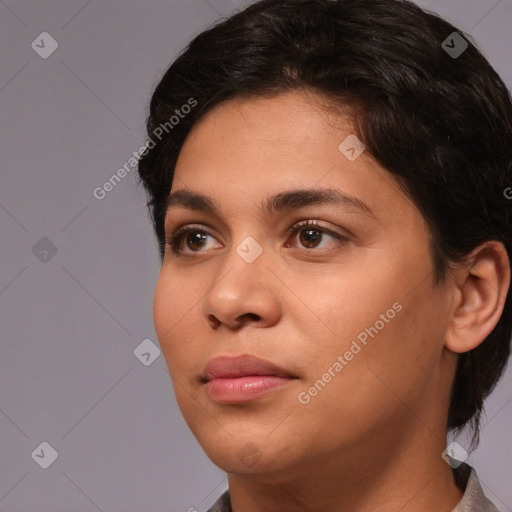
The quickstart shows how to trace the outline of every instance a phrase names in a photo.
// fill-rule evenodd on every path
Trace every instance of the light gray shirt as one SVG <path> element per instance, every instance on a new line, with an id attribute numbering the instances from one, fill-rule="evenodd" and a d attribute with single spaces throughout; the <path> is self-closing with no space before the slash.
<path id="1" fill-rule="evenodd" d="M 463 462 L 457 469 L 452 468 L 457 486 L 465 493 L 461 500 L 452 512 L 500 512 L 485 495 L 478 478 L 475 470 L 470 466 Z M 232 512 L 229 490 L 226 490 L 219 498 L 211 508 L 206 512 Z"/>

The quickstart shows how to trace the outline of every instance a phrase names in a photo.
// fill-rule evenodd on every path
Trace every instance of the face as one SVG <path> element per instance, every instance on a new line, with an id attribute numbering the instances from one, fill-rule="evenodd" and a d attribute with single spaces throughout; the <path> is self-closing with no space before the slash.
<path id="1" fill-rule="evenodd" d="M 177 401 L 186 422 L 211 460 L 229 473 L 298 472 L 330 457 L 358 461 L 363 453 L 386 452 L 386 441 L 414 429 L 432 430 L 443 424 L 454 366 L 444 347 L 450 301 L 444 284 L 434 285 L 428 230 L 421 214 L 405 195 L 388 171 L 379 166 L 353 139 L 353 129 L 349 115 L 328 116 L 314 94 L 290 92 L 268 99 L 234 99 L 217 106 L 195 125 L 184 144 L 177 163 L 165 225 L 168 243 L 155 292 L 153 309 L 156 332 L 173 381 Z M 180 191 L 209 197 L 209 201 L 186 198 Z"/>

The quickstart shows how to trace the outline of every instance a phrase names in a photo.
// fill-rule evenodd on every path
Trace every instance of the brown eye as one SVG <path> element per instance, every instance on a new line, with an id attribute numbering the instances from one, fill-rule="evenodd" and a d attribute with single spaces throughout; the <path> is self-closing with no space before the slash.
<path id="1" fill-rule="evenodd" d="M 172 252 L 176 255 L 197 253 L 204 252 L 202 249 L 206 246 L 208 237 L 214 237 L 201 226 L 185 226 L 176 230 L 169 239 L 166 239 L 166 243 L 171 247 Z M 183 249 L 183 241 L 188 249 Z"/>
<path id="2" fill-rule="evenodd" d="M 204 232 L 198 231 L 189 231 L 184 237 L 187 247 L 194 251 L 203 247 L 207 236 Z"/>
<path id="3" fill-rule="evenodd" d="M 208 237 L 215 238 L 199 224 L 198 226 L 186 226 L 179 228 L 166 240 L 166 244 L 170 246 L 173 253 L 177 256 L 184 256 L 202 253 L 208 245 Z M 311 250 L 311 252 L 318 248 L 322 249 L 322 244 L 325 238 L 335 240 L 337 247 L 346 244 L 350 239 L 325 227 L 319 225 L 317 221 L 308 220 L 297 223 L 290 228 L 294 239 L 298 238 L 300 244 L 299 249 Z M 295 244 L 287 242 L 284 246 L 289 247 Z M 219 247 L 219 244 L 213 247 Z"/>
<path id="4" fill-rule="evenodd" d="M 305 247 L 310 248 L 314 248 L 322 239 L 323 234 L 321 230 L 314 228 L 308 228 L 300 230 L 300 238 L 299 236 L 300 241 Z"/>
<path id="5" fill-rule="evenodd" d="M 324 227 L 318 224 L 318 221 L 314 220 L 308 220 L 306 221 L 302 221 L 293 225 L 290 229 L 294 239 L 298 237 L 300 248 L 309 249 L 317 249 L 323 241 L 325 237 L 330 238 L 335 240 L 338 247 L 350 241 L 348 238 L 342 235 Z M 287 243 L 288 248 L 291 244 Z"/>

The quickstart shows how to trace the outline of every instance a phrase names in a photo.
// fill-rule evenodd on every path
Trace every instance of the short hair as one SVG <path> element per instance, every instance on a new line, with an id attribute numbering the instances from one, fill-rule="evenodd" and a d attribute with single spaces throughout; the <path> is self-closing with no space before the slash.
<path id="1" fill-rule="evenodd" d="M 421 212 L 429 226 L 435 283 L 443 281 L 450 262 L 463 262 L 470 251 L 482 243 L 493 240 L 502 242 L 510 256 L 512 252 L 512 200 L 507 200 L 505 192 L 512 184 L 512 101 L 506 86 L 469 37 L 446 21 L 406 0 L 262 0 L 215 24 L 195 37 L 174 61 L 157 86 L 151 99 L 147 127 L 149 137 L 184 105 L 194 100 L 197 107 L 184 114 L 139 160 L 139 176 L 148 194 L 148 207 L 163 258 L 165 246 L 164 222 L 167 196 L 170 192 L 177 158 L 188 133 L 203 115 L 222 102 L 236 97 L 263 98 L 294 90 L 308 90 L 328 99 L 334 109 L 348 107 L 354 116 L 355 132 L 373 158 L 390 172 Z M 473 432 L 471 448 L 479 443 L 479 424 L 484 401 L 494 388 L 507 366 L 512 328 L 512 293 L 509 288 L 503 313 L 494 329 L 478 347 L 459 355 L 448 411 L 447 430 L 459 435 L 468 424 Z"/>

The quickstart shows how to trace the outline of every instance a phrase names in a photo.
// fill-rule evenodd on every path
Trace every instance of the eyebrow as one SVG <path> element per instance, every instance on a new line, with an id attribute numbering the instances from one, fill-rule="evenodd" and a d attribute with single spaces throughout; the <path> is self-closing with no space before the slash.
<path id="1" fill-rule="evenodd" d="M 302 208 L 311 205 L 317 205 L 328 204 L 337 206 L 350 207 L 375 218 L 374 213 L 364 202 L 357 198 L 343 193 L 336 189 L 330 188 L 324 188 L 322 189 L 300 189 L 282 192 L 263 200 L 259 207 L 260 212 L 264 214 L 271 215 L 277 212 L 287 211 Z M 181 189 L 169 195 L 166 201 L 166 213 L 175 208 L 183 208 L 191 210 L 196 210 L 219 216 L 219 211 L 214 201 L 211 197 L 185 189 Z"/>

